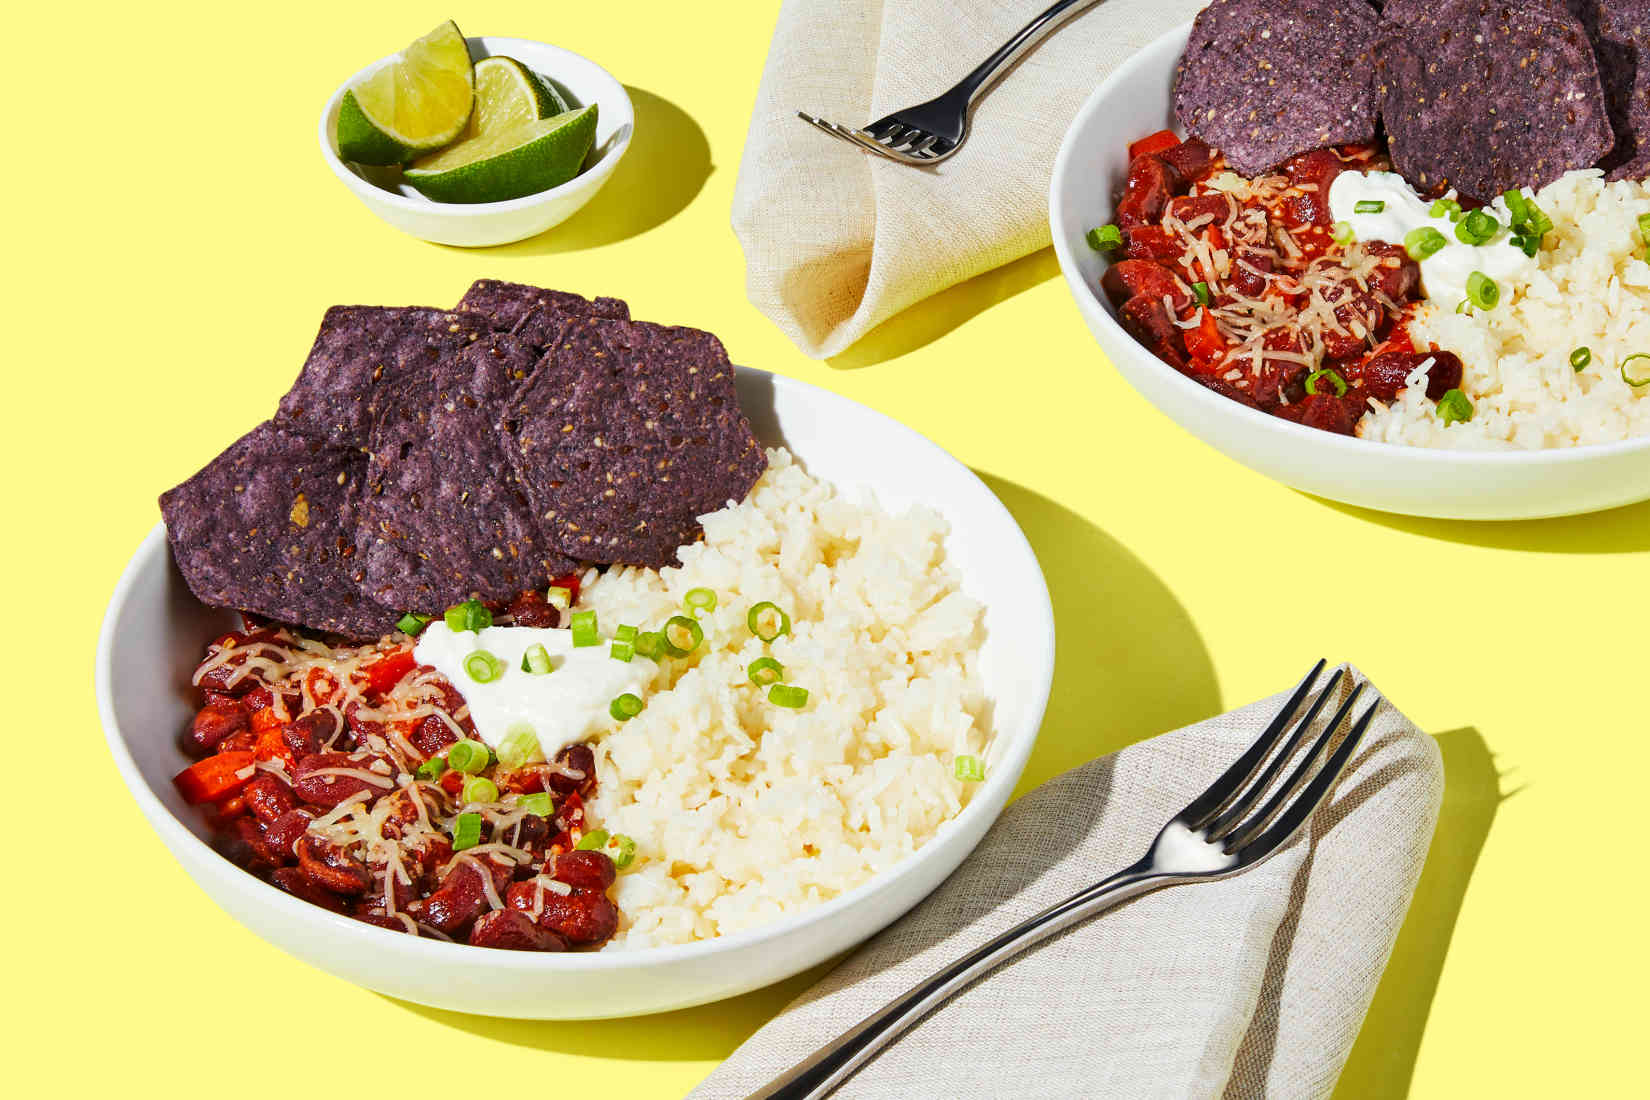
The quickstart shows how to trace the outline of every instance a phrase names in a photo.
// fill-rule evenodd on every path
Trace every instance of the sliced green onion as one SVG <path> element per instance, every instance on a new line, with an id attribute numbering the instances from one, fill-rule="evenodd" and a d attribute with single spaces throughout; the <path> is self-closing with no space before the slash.
<path id="1" fill-rule="evenodd" d="M 455 852 L 471 848 L 480 843 L 482 820 L 481 814 L 474 812 L 458 814 L 453 823 L 452 839 L 452 847 Z"/>
<path id="2" fill-rule="evenodd" d="M 1458 314 L 1462 314 L 1467 313 L 1470 305 L 1468 299 L 1463 298 L 1457 305 L 1454 312 Z"/>
<path id="3" fill-rule="evenodd" d="M 1522 234 L 1514 234 L 1510 239 L 1510 243 L 1532 258 L 1538 254 L 1540 247 L 1540 240 L 1538 236 Z"/>
<path id="4" fill-rule="evenodd" d="M 635 857 L 636 843 L 633 839 L 623 834 L 614 834 L 611 838 L 611 842 L 617 846 L 617 853 L 611 857 L 617 870 L 623 870 L 633 862 Z"/>
<path id="5" fill-rule="evenodd" d="M 966 782 L 979 782 L 984 780 L 985 772 L 983 763 L 978 757 L 971 755 L 958 755 L 954 761 L 954 777 L 958 780 Z"/>
<path id="6" fill-rule="evenodd" d="M 769 688 L 768 697 L 769 701 L 775 705 L 792 709 L 799 709 L 805 706 L 810 693 L 805 689 L 791 685 L 775 684 Z"/>
<path id="7" fill-rule="evenodd" d="M 1502 228 L 1496 220 L 1482 209 L 1476 209 L 1466 214 L 1455 226 L 1454 234 L 1461 242 L 1476 246 L 1486 243 Z"/>
<path id="8" fill-rule="evenodd" d="M 1360 200 L 1354 204 L 1354 212 L 1361 214 L 1374 214 L 1384 212 L 1385 202 L 1381 200 Z"/>
<path id="9" fill-rule="evenodd" d="M 471 599 L 446 609 L 444 616 L 445 623 L 452 631 L 479 631 L 492 626 L 492 614 L 479 600 Z"/>
<path id="10" fill-rule="evenodd" d="M 753 606 L 749 611 L 747 617 L 747 624 L 750 632 L 765 642 L 771 642 L 780 636 L 790 634 L 791 621 L 788 615 L 775 604 L 766 600 Z"/>
<path id="11" fill-rule="evenodd" d="M 1104 251 L 1119 247 L 1122 243 L 1121 230 L 1114 224 L 1108 224 L 1099 227 L 1089 229 L 1085 235 L 1085 239 L 1091 248 L 1097 251 Z"/>
<path id="12" fill-rule="evenodd" d="M 1521 191 L 1516 189 L 1511 189 L 1503 193 L 1503 198 L 1508 208 L 1513 225 L 1527 224 L 1531 221 L 1530 213 L 1531 205 Z"/>
<path id="13" fill-rule="evenodd" d="M 1638 353 L 1628 357 L 1620 363 L 1619 370 L 1622 380 L 1631 387 L 1638 388 L 1650 385 L 1650 367 L 1639 367 L 1629 370 L 1629 365 L 1637 361 L 1650 361 L 1650 354 L 1644 353 Z"/>
<path id="14" fill-rule="evenodd" d="M 679 615 L 670 617 L 662 631 L 665 649 L 672 657 L 683 657 L 694 651 L 703 641 L 703 630 L 697 621 L 689 617 Z"/>
<path id="15" fill-rule="evenodd" d="M 547 602 L 553 607 L 563 612 L 570 609 L 572 597 L 571 590 L 565 587 L 553 586 L 547 589 Z"/>
<path id="16" fill-rule="evenodd" d="M 522 795 L 517 799 L 516 808 L 532 815 L 543 817 L 549 817 L 554 809 L 552 797 L 548 792 L 538 792 L 530 794 Z"/>
<path id="17" fill-rule="evenodd" d="M 716 594 L 712 589 L 700 587 L 689 590 L 684 596 L 683 605 L 688 612 L 696 617 L 702 612 L 707 612 L 715 609 L 718 603 Z"/>
<path id="18" fill-rule="evenodd" d="M 548 674 L 553 670 L 550 656 L 542 644 L 535 643 L 524 651 L 521 664 L 521 671 L 536 675 Z"/>
<path id="19" fill-rule="evenodd" d="M 643 701 L 636 695 L 629 693 L 624 693 L 612 700 L 610 704 L 610 715 L 616 720 L 623 722 L 640 714 L 643 709 Z"/>
<path id="20" fill-rule="evenodd" d="M 1553 230 L 1554 224 L 1548 216 L 1533 202 L 1528 202 L 1527 206 L 1529 215 L 1528 224 L 1536 235 L 1538 239 L 1546 233 Z"/>
<path id="21" fill-rule="evenodd" d="M 477 650 L 466 656 L 463 662 L 463 667 L 471 679 L 479 683 L 488 683 L 498 679 L 505 671 L 505 663 L 487 650 Z"/>
<path id="22" fill-rule="evenodd" d="M 431 781 L 436 780 L 447 770 L 447 764 L 441 757 L 433 757 L 421 764 L 416 773 L 418 778 Z"/>
<path id="23" fill-rule="evenodd" d="M 498 787 L 491 779 L 481 776 L 472 776 L 464 782 L 461 792 L 461 797 L 464 802 L 471 803 L 489 803 L 497 801 L 500 793 Z"/>
<path id="24" fill-rule="evenodd" d="M 1430 216 L 1436 218 L 1448 216 L 1452 220 L 1458 220 L 1462 213 L 1462 208 L 1459 202 L 1453 199 L 1441 198 L 1434 201 L 1429 209 Z"/>
<path id="25" fill-rule="evenodd" d="M 633 659 L 635 652 L 634 643 L 615 641 L 610 645 L 610 657 L 615 660 L 627 663 Z"/>
<path id="26" fill-rule="evenodd" d="M 508 770 L 513 770 L 533 759 L 543 756 L 539 739 L 532 726 L 524 722 L 511 724 L 505 736 L 498 745 L 497 754 L 500 764 Z"/>
<path id="27" fill-rule="evenodd" d="M 593 611 L 579 611 L 572 614 L 571 625 L 572 642 L 575 648 L 591 647 L 599 644 L 597 613 Z"/>
<path id="28" fill-rule="evenodd" d="M 1650 246 L 1650 214 L 1643 214 L 1638 217 L 1637 222 L 1642 241 Z"/>
<path id="29" fill-rule="evenodd" d="M 446 758 L 448 766 L 460 772 L 468 774 L 477 774 L 484 770 L 490 759 L 490 751 L 486 745 L 474 739 L 464 739 L 449 747 Z"/>
<path id="30" fill-rule="evenodd" d="M 1353 227 L 1348 221 L 1336 221 L 1333 226 L 1333 238 L 1336 243 L 1343 245 L 1352 244 L 1357 238 Z"/>
<path id="31" fill-rule="evenodd" d="M 614 639 L 621 642 L 632 643 L 635 641 L 638 635 L 638 628 L 632 625 L 619 625 L 614 632 Z"/>
<path id="32" fill-rule="evenodd" d="M 1470 421 L 1474 411 L 1473 406 L 1462 390 L 1457 388 L 1448 390 L 1440 399 L 1437 405 L 1438 415 L 1446 427 L 1453 423 Z"/>
<path id="33" fill-rule="evenodd" d="M 1430 226 L 1423 226 L 1410 231 L 1405 237 L 1404 245 L 1410 257 L 1418 261 L 1426 259 L 1447 245 L 1447 241 L 1437 229 Z"/>
<path id="34" fill-rule="evenodd" d="M 1318 394 L 1317 381 L 1326 377 L 1335 390 L 1337 397 L 1344 396 L 1348 390 L 1348 385 L 1344 378 L 1335 370 L 1331 368 L 1323 368 L 1308 375 L 1305 381 L 1305 389 L 1307 394 Z"/>
<path id="35" fill-rule="evenodd" d="M 1195 297 L 1199 304 L 1205 307 L 1209 306 L 1211 302 L 1210 288 L 1207 282 L 1200 281 L 1193 283 L 1191 288 Z"/>
<path id="36" fill-rule="evenodd" d="M 396 625 L 396 630 L 410 636 L 416 636 L 431 621 L 431 617 L 413 612 L 408 612 L 399 619 Z"/>
<path id="37" fill-rule="evenodd" d="M 1468 298 L 1475 307 L 1488 310 L 1494 307 L 1499 300 L 1499 288 L 1495 281 L 1481 271 L 1474 271 L 1469 276 L 1466 287 Z"/>
<path id="38" fill-rule="evenodd" d="M 767 686 L 777 683 L 784 678 L 784 668 L 780 662 L 771 657 L 764 656 L 751 662 L 747 670 L 750 682 L 758 687 Z"/>
<path id="39" fill-rule="evenodd" d="M 606 830 L 596 829 L 582 834 L 580 838 L 575 845 L 575 850 L 600 850 L 607 842 L 609 835 Z"/>
<path id="40" fill-rule="evenodd" d="M 663 632 L 639 632 L 633 644 L 635 653 L 642 656 L 656 661 L 661 660 L 665 653 L 665 644 Z"/>
<path id="41" fill-rule="evenodd" d="M 1590 363 L 1592 358 L 1590 348 L 1583 346 L 1575 349 L 1568 358 L 1574 372 L 1578 373 L 1585 369 Z"/>

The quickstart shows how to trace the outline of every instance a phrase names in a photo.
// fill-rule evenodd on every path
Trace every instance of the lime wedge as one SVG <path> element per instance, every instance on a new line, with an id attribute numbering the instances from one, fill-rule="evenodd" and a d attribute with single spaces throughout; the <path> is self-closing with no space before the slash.
<path id="1" fill-rule="evenodd" d="M 396 59 L 348 89 L 341 102 L 336 134 L 341 158 L 363 164 L 376 165 L 402 164 L 453 142 L 463 131 L 472 114 L 475 98 L 475 76 L 464 36 L 451 20 L 406 47 Z"/>
<path id="2" fill-rule="evenodd" d="M 404 174 L 406 182 L 433 200 L 457 204 L 502 201 L 540 192 L 563 184 L 578 173 L 594 142 L 598 107 L 591 106 L 501 129 L 488 129 L 485 119 L 474 135 L 413 163 Z"/>
<path id="3" fill-rule="evenodd" d="M 475 65 L 476 107 L 458 141 L 468 141 L 484 133 L 495 133 L 518 128 L 532 122 L 560 114 L 569 109 L 552 90 L 524 65 L 511 57 L 487 57 Z"/>

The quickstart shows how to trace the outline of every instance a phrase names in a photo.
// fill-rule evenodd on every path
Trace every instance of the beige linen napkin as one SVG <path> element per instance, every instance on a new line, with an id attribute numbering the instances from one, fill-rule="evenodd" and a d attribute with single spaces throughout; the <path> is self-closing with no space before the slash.
<path id="1" fill-rule="evenodd" d="M 1442 758 L 1434 742 L 1385 702 L 1350 767 L 1306 831 L 1269 862 L 1226 881 L 1166 888 L 1094 918 L 1034 948 L 946 1003 L 850 1079 L 837 1095 L 847 1098 L 1108 1097 L 1320 1097 L 1329 1095 L 1360 1028 L 1421 873 L 1443 794 Z M 703 1100 L 743 1097 L 935 970 L 997 933 L 1138 858 L 1160 826 L 1250 745 L 1287 696 L 1282 695 L 1124 749 L 1055 778 L 1011 804 L 968 861 L 912 912 L 864 945 L 737 1050 L 692 1095 Z"/>
<path id="2" fill-rule="evenodd" d="M 1187 21 L 1203 6 L 1200 0 L 1104 0 L 1054 32 L 976 103 L 969 140 L 955 156 L 932 168 L 912 168 L 863 153 L 797 119 L 799 109 L 854 127 L 928 99 L 947 89 L 1049 4 L 1050 0 L 785 0 L 762 78 L 736 187 L 732 221 L 746 254 L 748 295 L 806 354 L 834 356 L 882 321 L 931 294 L 1048 245 L 1047 192 L 1058 143 L 1083 100 L 1118 64 L 1168 29 Z"/>

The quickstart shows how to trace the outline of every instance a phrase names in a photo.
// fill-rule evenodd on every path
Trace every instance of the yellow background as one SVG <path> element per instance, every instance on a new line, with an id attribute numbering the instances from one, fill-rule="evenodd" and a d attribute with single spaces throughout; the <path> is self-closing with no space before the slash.
<path id="1" fill-rule="evenodd" d="M 637 316 L 717 331 L 739 362 L 797 376 L 894 414 L 978 469 L 1026 528 L 1047 572 L 1059 622 L 1060 666 L 1027 786 L 1105 751 L 1280 689 L 1318 655 L 1353 659 L 1444 748 L 1451 784 L 1427 874 L 1338 1096 L 1593 1095 L 1631 1091 L 1644 1020 L 1643 793 L 1650 764 L 1642 695 L 1650 506 L 1546 523 L 1481 526 L 1377 516 L 1306 497 L 1246 471 L 1181 432 L 1127 388 L 1092 345 L 1046 250 L 946 293 L 889 324 L 834 363 L 807 360 L 748 304 L 728 213 L 740 152 L 776 6 L 648 3 L 100 6 L 34 3 L 10 18 L 3 104 L 15 136 L 5 152 L 5 572 L 9 613 L 1 635 L 10 758 L 4 897 L 8 1023 L 0 1030 L 12 1095 L 148 1094 L 257 1097 L 405 1092 L 416 1073 L 430 1096 L 590 1086 L 612 1096 L 679 1096 L 807 983 L 805 977 L 724 1003 L 644 1020 L 566 1024 L 474 1019 L 395 1002 L 304 967 L 243 931 L 191 885 L 141 819 L 108 758 L 91 693 L 94 633 L 120 568 L 157 517 L 154 499 L 267 414 L 295 374 L 329 303 L 452 304 L 474 277 L 493 276 L 627 298 Z M 550 40 L 600 61 L 633 89 L 637 142 L 607 190 L 575 221 L 527 244 L 476 252 L 425 245 L 378 222 L 326 171 L 315 146 L 317 111 L 339 80 L 451 14 L 467 30 Z"/>

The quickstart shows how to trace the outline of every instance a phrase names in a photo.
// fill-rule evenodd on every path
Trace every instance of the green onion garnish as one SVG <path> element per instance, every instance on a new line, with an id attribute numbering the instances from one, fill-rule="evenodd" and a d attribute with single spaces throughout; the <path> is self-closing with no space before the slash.
<path id="1" fill-rule="evenodd" d="M 983 763 L 979 758 L 972 755 L 958 755 L 954 761 L 954 775 L 957 780 L 968 782 L 979 782 L 984 780 L 985 774 Z"/>
<path id="2" fill-rule="evenodd" d="M 672 657 L 683 657 L 694 651 L 701 643 L 704 637 L 703 629 L 695 619 L 679 615 L 670 617 L 662 631 L 665 649 Z"/>
<path id="3" fill-rule="evenodd" d="M 1501 228 L 1500 224 L 1490 215 L 1480 208 L 1467 213 L 1455 226 L 1454 233 L 1459 241 L 1472 245 L 1481 245 L 1488 242 Z"/>
<path id="4" fill-rule="evenodd" d="M 1090 247 L 1097 251 L 1105 251 L 1119 247 L 1122 243 L 1122 237 L 1120 229 L 1114 224 L 1107 224 L 1096 228 L 1092 228 L 1087 231 L 1085 238 Z"/>
<path id="5" fill-rule="evenodd" d="M 534 643 L 524 651 L 521 666 L 522 671 L 530 674 L 541 675 L 550 673 L 552 669 L 551 659 L 543 644 Z"/>
<path id="6" fill-rule="evenodd" d="M 471 679 L 479 683 L 488 683 L 498 679 L 506 669 L 504 663 L 493 654 L 485 650 L 477 650 L 466 656 L 462 665 Z"/>
<path id="7" fill-rule="evenodd" d="M 1629 365 L 1637 361 L 1650 361 L 1650 354 L 1644 353 L 1639 353 L 1627 357 L 1619 365 L 1620 376 L 1627 385 L 1634 388 L 1639 388 L 1650 384 L 1650 367 L 1636 368 L 1629 370 Z"/>
<path id="8" fill-rule="evenodd" d="M 1463 210 L 1457 200 L 1446 198 L 1441 198 L 1434 201 L 1429 209 L 1430 216 L 1436 218 L 1448 216 L 1452 220 L 1458 220 Z"/>
<path id="9" fill-rule="evenodd" d="M 775 604 L 766 600 L 753 606 L 747 614 L 747 624 L 750 632 L 765 642 L 771 642 L 780 636 L 790 634 L 791 621 L 788 615 Z"/>
<path id="10" fill-rule="evenodd" d="M 536 816 L 547 817 L 553 812 L 553 803 L 552 796 L 547 792 L 537 792 L 520 796 L 515 804 L 517 809 Z"/>
<path id="11" fill-rule="evenodd" d="M 1466 287 L 1468 298 L 1476 308 L 1491 309 L 1496 305 L 1499 299 L 1499 288 L 1493 279 L 1479 271 L 1474 271 L 1469 276 Z"/>
<path id="12" fill-rule="evenodd" d="M 1210 289 L 1207 282 L 1199 281 L 1192 284 L 1192 289 L 1194 296 L 1200 305 L 1206 307 L 1210 305 L 1211 301 Z"/>
<path id="13" fill-rule="evenodd" d="M 582 834 L 580 838 L 575 845 L 575 850 L 600 850 L 607 842 L 609 835 L 606 830 L 596 829 Z"/>
<path id="14" fill-rule="evenodd" d="M 1334 241 L 1338 244 L 1345 245 L 1353 243 L 1356 239 L 1355 230 L 1349 222 L 1339 221 L 1332 226 Z"/>
<path id="15" fill-rule="evenodd" d="M 1423 226 L 1410 231 L 1405 237 L 1404 245 L 1410 257 L 1420 262 L 1445 247 L 1448 242 L 1438 230 L 1430 226 Z"/>
<path id="16" fill-rule="evenodd" d="M 452 839 L 452 847 L 455 852 L 475 847 L 480 841 L 482 822 L 482 816 L 474 811 L 458 814 L 453 823 Z"/>
<path id="17" fill-rule="evenodd" d="M 611 838 L 612 842 L 617 845 L 617 854 L 612 856 L 616 870 L 622 870 L 627 867 L 633 862 L 635 857 L 636 843 L 633 839 L 623 834 L 614 834 Z"/>
<path id="18" fill-rule="evenodd" d="M 1529 223 L 1531 205 L 1520 190 L 1512 189 L 1503 193 L 1503 198 L 1508 209 L 1514 225 Z"/>
<path id="19" fill-rule="evenodd" d="M 699 587 L 690 590 L 684 595 L 683 606 L 688 612 L 696 617 L 702 612 L 713 611 L 717 605 L 717 597 L 715 592 L 708 588 Z"/>
<path id="20" fill-rule="evenodd" d="M 1538 236 L 1522 234 L 1514 234 L 1510 239 L 1510 243 L 1532 258 L 1536 256 L 1540 247 L 1540 240 Z"/>
<path id="21" fill-rule="evenodd" d="M 525 723 L 514 723 L 508 730 L 505 737 L 499 743 L 497 753 L 501 765 L 509 770 L 514 770 L 534 758 L 542 755 L 541 745 L 533 727 Z"/>
<path id="22" fill-rule="evenodd" d="M 747 670 L 750 682 L 759 687 L 773 685 L 784 678 L 784 669 L 781 663 L 771 657 L 763 656 L 751 662 Z"/>
<path id="23" fill-rule="evenodd" d="M 396 630 L 410 636 L 416 636 L 431 621 L 431 617 L 412 612 L 408 612 L 399 619 L 396 625 Z"/>
<path id="24" fill-rule="evenodd" d="M 1592 358 L 1590 348 L 1583 346 L 1575 349 L 1568 358 L 1574 372 L 1578 373 L 1585 369 L 1590 363 Z"/>
<path id="25" fill-rule="evenodd" d="M 1470 421 L 1474 411 L 1472 404 L 1461 389 L 1455 388 L 1448 391 L 1441 397 L 1437 405 L 1438 414 L 1446 427 L 1453 423 Z"/>
<path id="26" fill-rule="evenodd" d="M 1308 375 L 1305 381 L 1305 389 L 1307 394 L 1318 394 L 1317 381 L 1326 378 L 1335 390 L 1337 397 L 1344 396 L 1348 390 L 1348 385 L 1342 376 L 1335 370 L 1331 368 L 1323 368 Z"/>
<path id="27" fill-rule="evenodd" d="M 640 714 L 643 709 L 643 702 L 637 695 L 626 693 L 614 698 L 610 704 L 610 715 L 616 720 L 623 722 Z"/>
<path id="28" fill-rule="evenodd" d="M 632 625 L 620 625 L 615 630 L 614 635 L 614 639 L 621 642 L 632 643 L 635 641 L 638 635 L 638 628 Z"/>
<path id="29" fill-rule="evenodd" d="M 474 739 L 466 739 L 453 744 L 447 751 L 447 765 L 455 770 L 468 774 L 476 774 L 484 770 L 490 759 L 490 751 L 486 745 Z"/>
<path id="30" fill-rule="evenodd" d="M 775 705 L 792 709 L 801 709 L 806 703 L 810 693 L 805 689 L 791 685 L 775 684 L 769 688 L 768 697 L 769 701 Z"/>
<path id="31" fill-rule="evenodd" d="M 665 644 L 663 632 L 639 632 L 633 644 L 635 654 L 658 661 L 665 655 Z"/>
<path id="32" fill-rule="evenodd" d="M 1470 303 L 1467 298 L 1463 298 L 1457 305 L 1454 312 L 1458 314 L 1462 314 L 1467 313 Z"/>
<path id="33" fill-rule="evenodd" d="M 633 659 L 635 652 L 635 647 L 633 642 L 614 641 L 610 647 L 610 657 L 615 660 L 628 663 Z"/>
<path id="34" fill-rule="evenodd" d="M 446 609 L 444 616 L 445 623 L 452 631 L 479 631 L 492 626 L 492 614 L 479 600 L 471 599 Z"/>
<path id="35" fill-rule="evenodd" d="M 475 803 L 489 803 L 497 801 L 500 793 L 498 787 L 491 779 L 481 776 L 473 776 L 464 782 L 461 792 L 461 797 L 464 802 Z"/>
<path id="36" fill-rule="evenodd" d="M 1354 204 L 1354 212 L 1361 214 L 1374 214 L 1384 212 L 1385 202 L 1381 200 L 1360 200 Z"/>
<path id="37" fill-rule="evenodd" d="M 553 586 L 547 589 L 547 602 L 558 610 L 565 611 L 571 607 L 571 590 L 565 587 Z"/>
<path id="38" fill-rule="evenodd" d="M 433 781 L 438 779 L 447 769 L 447 763 L 440 757 L 433 757 L 421 764 L 416 773 L 418 778 Z"/>
<path id="39" fill-rule="evenodd" d="M 573 644 L 575 648 L 595 646 L 599 644 L 597 613 L 593 611 L 580 611 L 573 613 L 571 621 L 571 631 Z"/>

